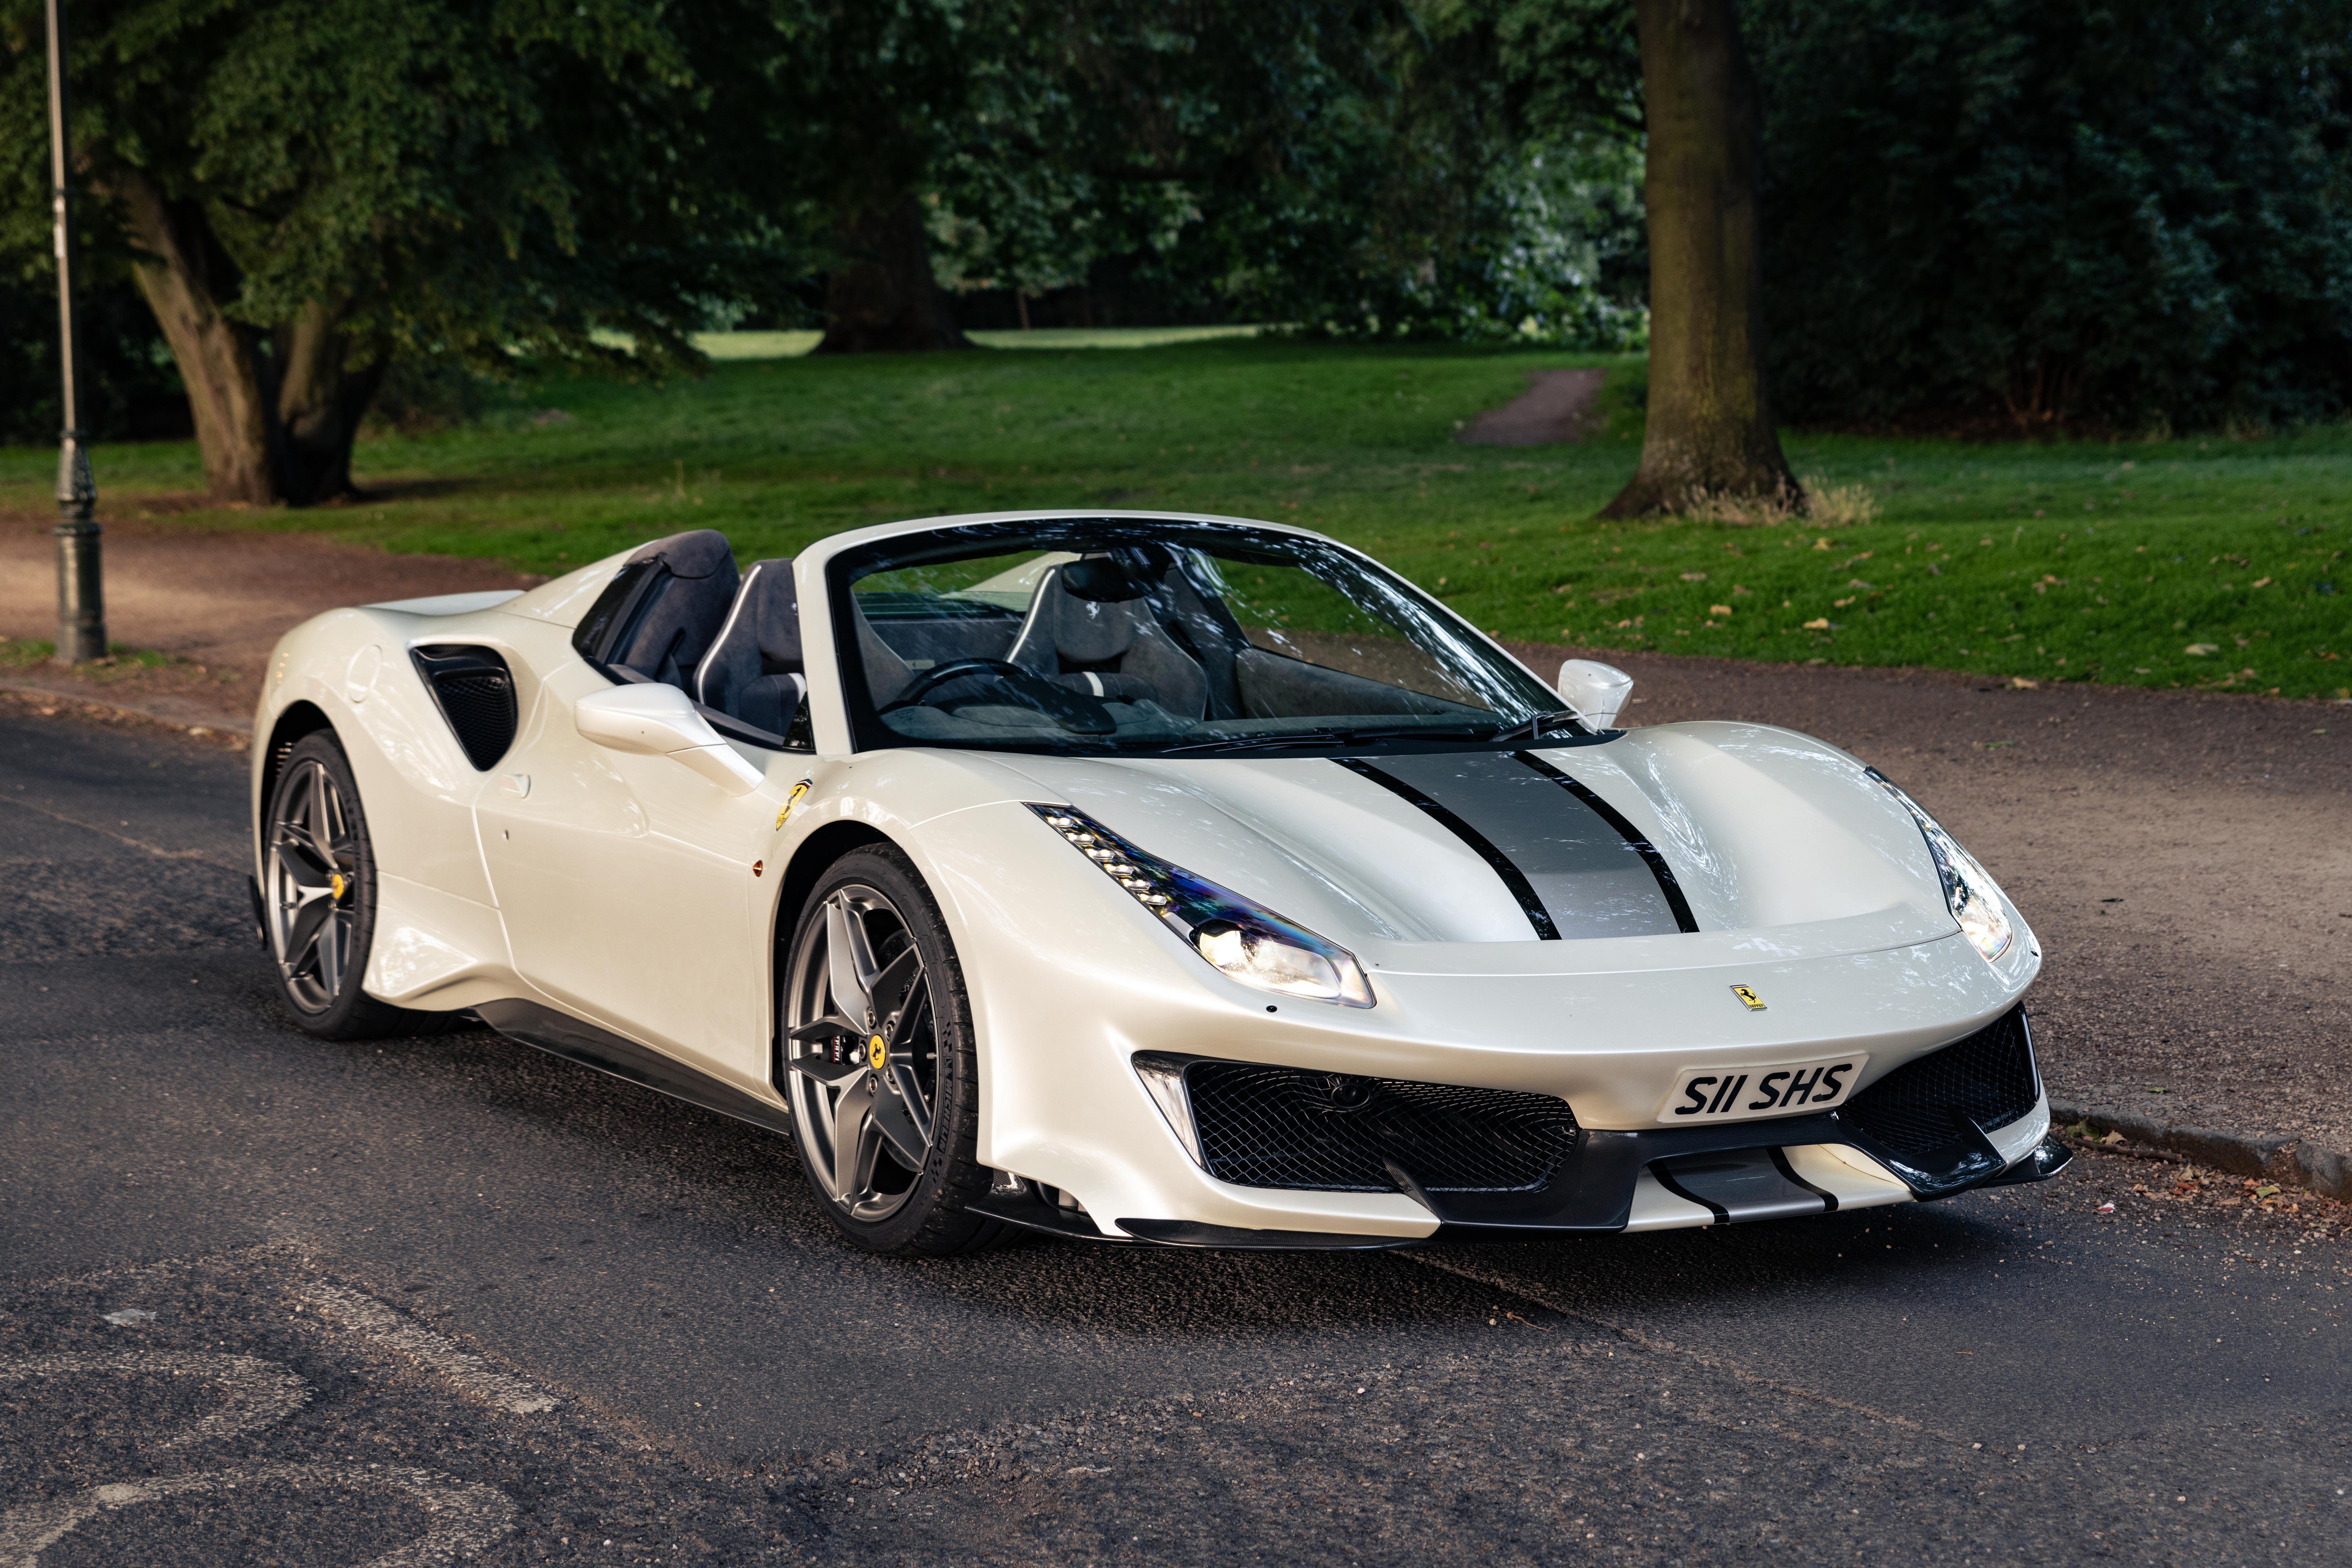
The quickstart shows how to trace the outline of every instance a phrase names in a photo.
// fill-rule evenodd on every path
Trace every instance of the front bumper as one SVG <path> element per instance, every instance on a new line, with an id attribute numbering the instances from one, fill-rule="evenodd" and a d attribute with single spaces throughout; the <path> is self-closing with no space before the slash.
<path id="1" fill-rule="evenodd" d="M 1299 1195 L 1370 1190 L 1365 1173 L 1427 1213 L 1427 1228 L 1413 1235 L 1244 1227 L 1172 1218 L 1118 1217 L 1108 1230 L 1073 1204 L 1048 1201 L 1027 1185 L 993 1192 L 975 1208 L 1015 1223 L 1069 1236 L 1211 1248 L 1367 1249 L 1454 1240 L 1532 1239 L 1791 1218 L 1894 1202 L 1936 1200 L 1974 1188 L 2048 1179 L 2064 1167 L 2069 1155 L 2053 1138 L 2021 1006 L 1969 1036 L 1907 1063 L 1834 1111 L 1769 1121 L 1629 1130 L 1577 1128 L 1562 1104 L 1542 1171 L 1512 1186 L 1463 1186 L 1464 1140 L 1481 1134 L 1463 1118 L 1435 1131 L 1413 1117 L 1412 1093 L 1435 1086 L 1333 1079 L 1335 1110 L 1324 1132 L 1286 1106 L 1252 1120 L 1244 1133 L 1260 1144 L 1247 1168 L 1306 1173 L 1288 1183 Z M 1543 1137 L 1526 1134 L 1524 1106 L 1507 1105 L 1520 1127 L 1491 1126 L 1492 1151 L 1469 1150 L 1468 1166 L 1528 1173 Z M 1188 1064 L 1149 1056 L 1139 1061 L 1169 1083 L 1187 1083 Z M 1162 1100 L 1172 1121 L 1187 1122 L 1196 1106 L 1193 1098 Z M 1206 1146 L 1230 1151 L 1235 1134 L 1219 1127 Z M 1367 1122 L 1381 1109 L 1367 1099 L 1387 1090 L 1391 1114 Z M 1202 1130 L 1186 1124 L 1178 1131 L 1196 1150 L 1202 1146 Z M 1259 1199 L 1278 1199 L 1278 1189 L 1255 1188 Z"/>

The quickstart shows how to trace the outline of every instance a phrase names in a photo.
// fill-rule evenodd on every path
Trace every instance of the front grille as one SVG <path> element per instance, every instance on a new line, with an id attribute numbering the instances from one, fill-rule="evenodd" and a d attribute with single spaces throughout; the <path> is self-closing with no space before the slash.
<path id="1" fill-rule="evenodd" d="M 1962 1129 L 1961 1118 L 1981 1131 L 2000 1127 L 2032 1112 L 2041 1093 L 2028 1026 L 2021 1006 L 1976 1033 L 1896 1069 L 1855 1097 L 1838 1113 L 1840 1118 L 1900 1155 L 1917 1158 L 1951 1144 Z"/>
<path id="2" fill-rule="evenodd" d="M 1340 1191 L 1394 1191 L 1398 1185 L 1385 1168 L 1391 1160 L 1427 1192 L 1523 1191 L 1542 1188 L 1574 1150 L 1579 1128 L 1566 1101 L 1538 1094 L 1308 1071 L 1235 1062 L 1194 1061 L 1184 1077 L 1204 1166 L 1218 1179 L 1253 1187 Z"/>
<path id="3" fill-rule="evenodd" d="M 513 679 L 501 655 L 493 650 L 461 644 L 438 644 L 412 649 L 412 656 L 471 765 L 479 771 L 488 771 L 512 745 L 517 731 L 518 713 Z"/>

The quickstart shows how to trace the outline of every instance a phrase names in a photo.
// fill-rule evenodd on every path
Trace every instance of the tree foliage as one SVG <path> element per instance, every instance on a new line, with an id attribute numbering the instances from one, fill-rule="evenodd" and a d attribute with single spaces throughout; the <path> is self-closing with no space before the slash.
<path id="1" fill-rule="evenodd" d="M 971 118 L 937 170 L 933 226 L 946 270 L 963 283 L 1040 290 L 1078 282 L 1105 261 L 1127 261 L 1250 319 L 1288 320 L 1319 331 L 1460 337 L 1530 333 L 1544 340 L 1625 343 L 1642 330 L 1637 65 L 1622 0 L 1181 0 L 1172 4 L 1081 0 L 1028 5 L 1013 50 L 989 68 Z"/>
<path id="2" fill-rule="evenodd" d="M 249 501 L 325 499 L 347 486 L 350 436 L 383 371 L 397 355 L 453 360 L 495 373 L 519 353 L 624 369 L 693 362 L 687 339 L 710 298 L 743 289 L 768 260 L 751 202 L 774 158 L 756 110 L 777 51 L 743 47 L 777 31 L 774 13 L 751 0 L 704 0 L 690 8 L 609 0 L 89 0 L 73 7 L 73 131 L 91 258 L 132 275 L 153 307 L 188 388 L 215 493 Z M 47 249 L 41 11 L 36 0 L 0 0 L 0 245 L 24 257 Z M 608 346 L 617 331 L 635 342 L 628 356 Z"/>
<path id="3" fill-rule="evenodd" d="M 1775 401 L 1800 422 L 1967 423 L 2035 433 L 2076 424 L 2119 428 L 2302 420 L 2328 415 L 2352 402 L 2352 5 L 2344 0 L 2143 0 L 2135 5 L 2051 5 L 2026 0 L 1752 0 L 1745 14 L 1767 113 L 1767 298 Z"/>

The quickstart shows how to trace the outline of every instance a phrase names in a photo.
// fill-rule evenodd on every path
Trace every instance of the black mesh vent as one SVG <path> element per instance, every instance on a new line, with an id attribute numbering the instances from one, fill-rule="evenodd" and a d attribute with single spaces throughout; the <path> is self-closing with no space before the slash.
<path id="1" fill-rule="evenodd" d="M 1384 1167 L 1391 1160 L 1427 1191 L 1525 1191 L 1542 1187 L 1574 1150 L 1579 1129 L 1570 1106 L 1560 1099 L 1532 1093 L 1339 1075 L 1234 1062 L 1198 1061 L 1187 1067 L 1185 1081 L 1205 1166 L 1218 1179 L 1255 1187 L 1344 1191 L 1394 1191 L 1398 1186 Z"/>
<path id="2" fill-rule="evenodd" d="M 467 645 L 430 645 L 411 650 L 413 658 L 471 765 L 478 771 L 488 771 L 507 751 L 516 737 L 518 716 L 512 676 L 502 657 L 492 650 Z"/>
<path id="3" fill-rule="evenodd" d="M 2021 1007 L 1976 1033 L 1900 1067 L 1850 1101 L 1837 1114 L 1899 1155 L 1923 1156 L 1950 1144 L 1961 1129 L 1957 1114 L 1984 1131 L 2002 1126 L 2032 1112 L 2041 1093 L 2028 1027 Z"/>

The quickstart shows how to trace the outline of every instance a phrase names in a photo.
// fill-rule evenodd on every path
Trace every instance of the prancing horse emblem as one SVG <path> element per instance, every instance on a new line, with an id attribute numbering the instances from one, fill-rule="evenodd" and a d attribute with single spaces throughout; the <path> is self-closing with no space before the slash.
<path id="1" fill-rule="evenodd" d="M 1744 985 L 1732 985 L 1730 988 L 1742 1004 L 1749 1010 L 1766 1010 L 1766 1005 L 1753 989 Z"/>
<path id="2" fill-rule="evenodd" d="M 876 1033 L 870 1037 L 867 1047 L 867 1052 L 870 1067 L 877 1072 L 883 1071 L 887 1062 L 887 1048 L 884 1037 Z"/>

